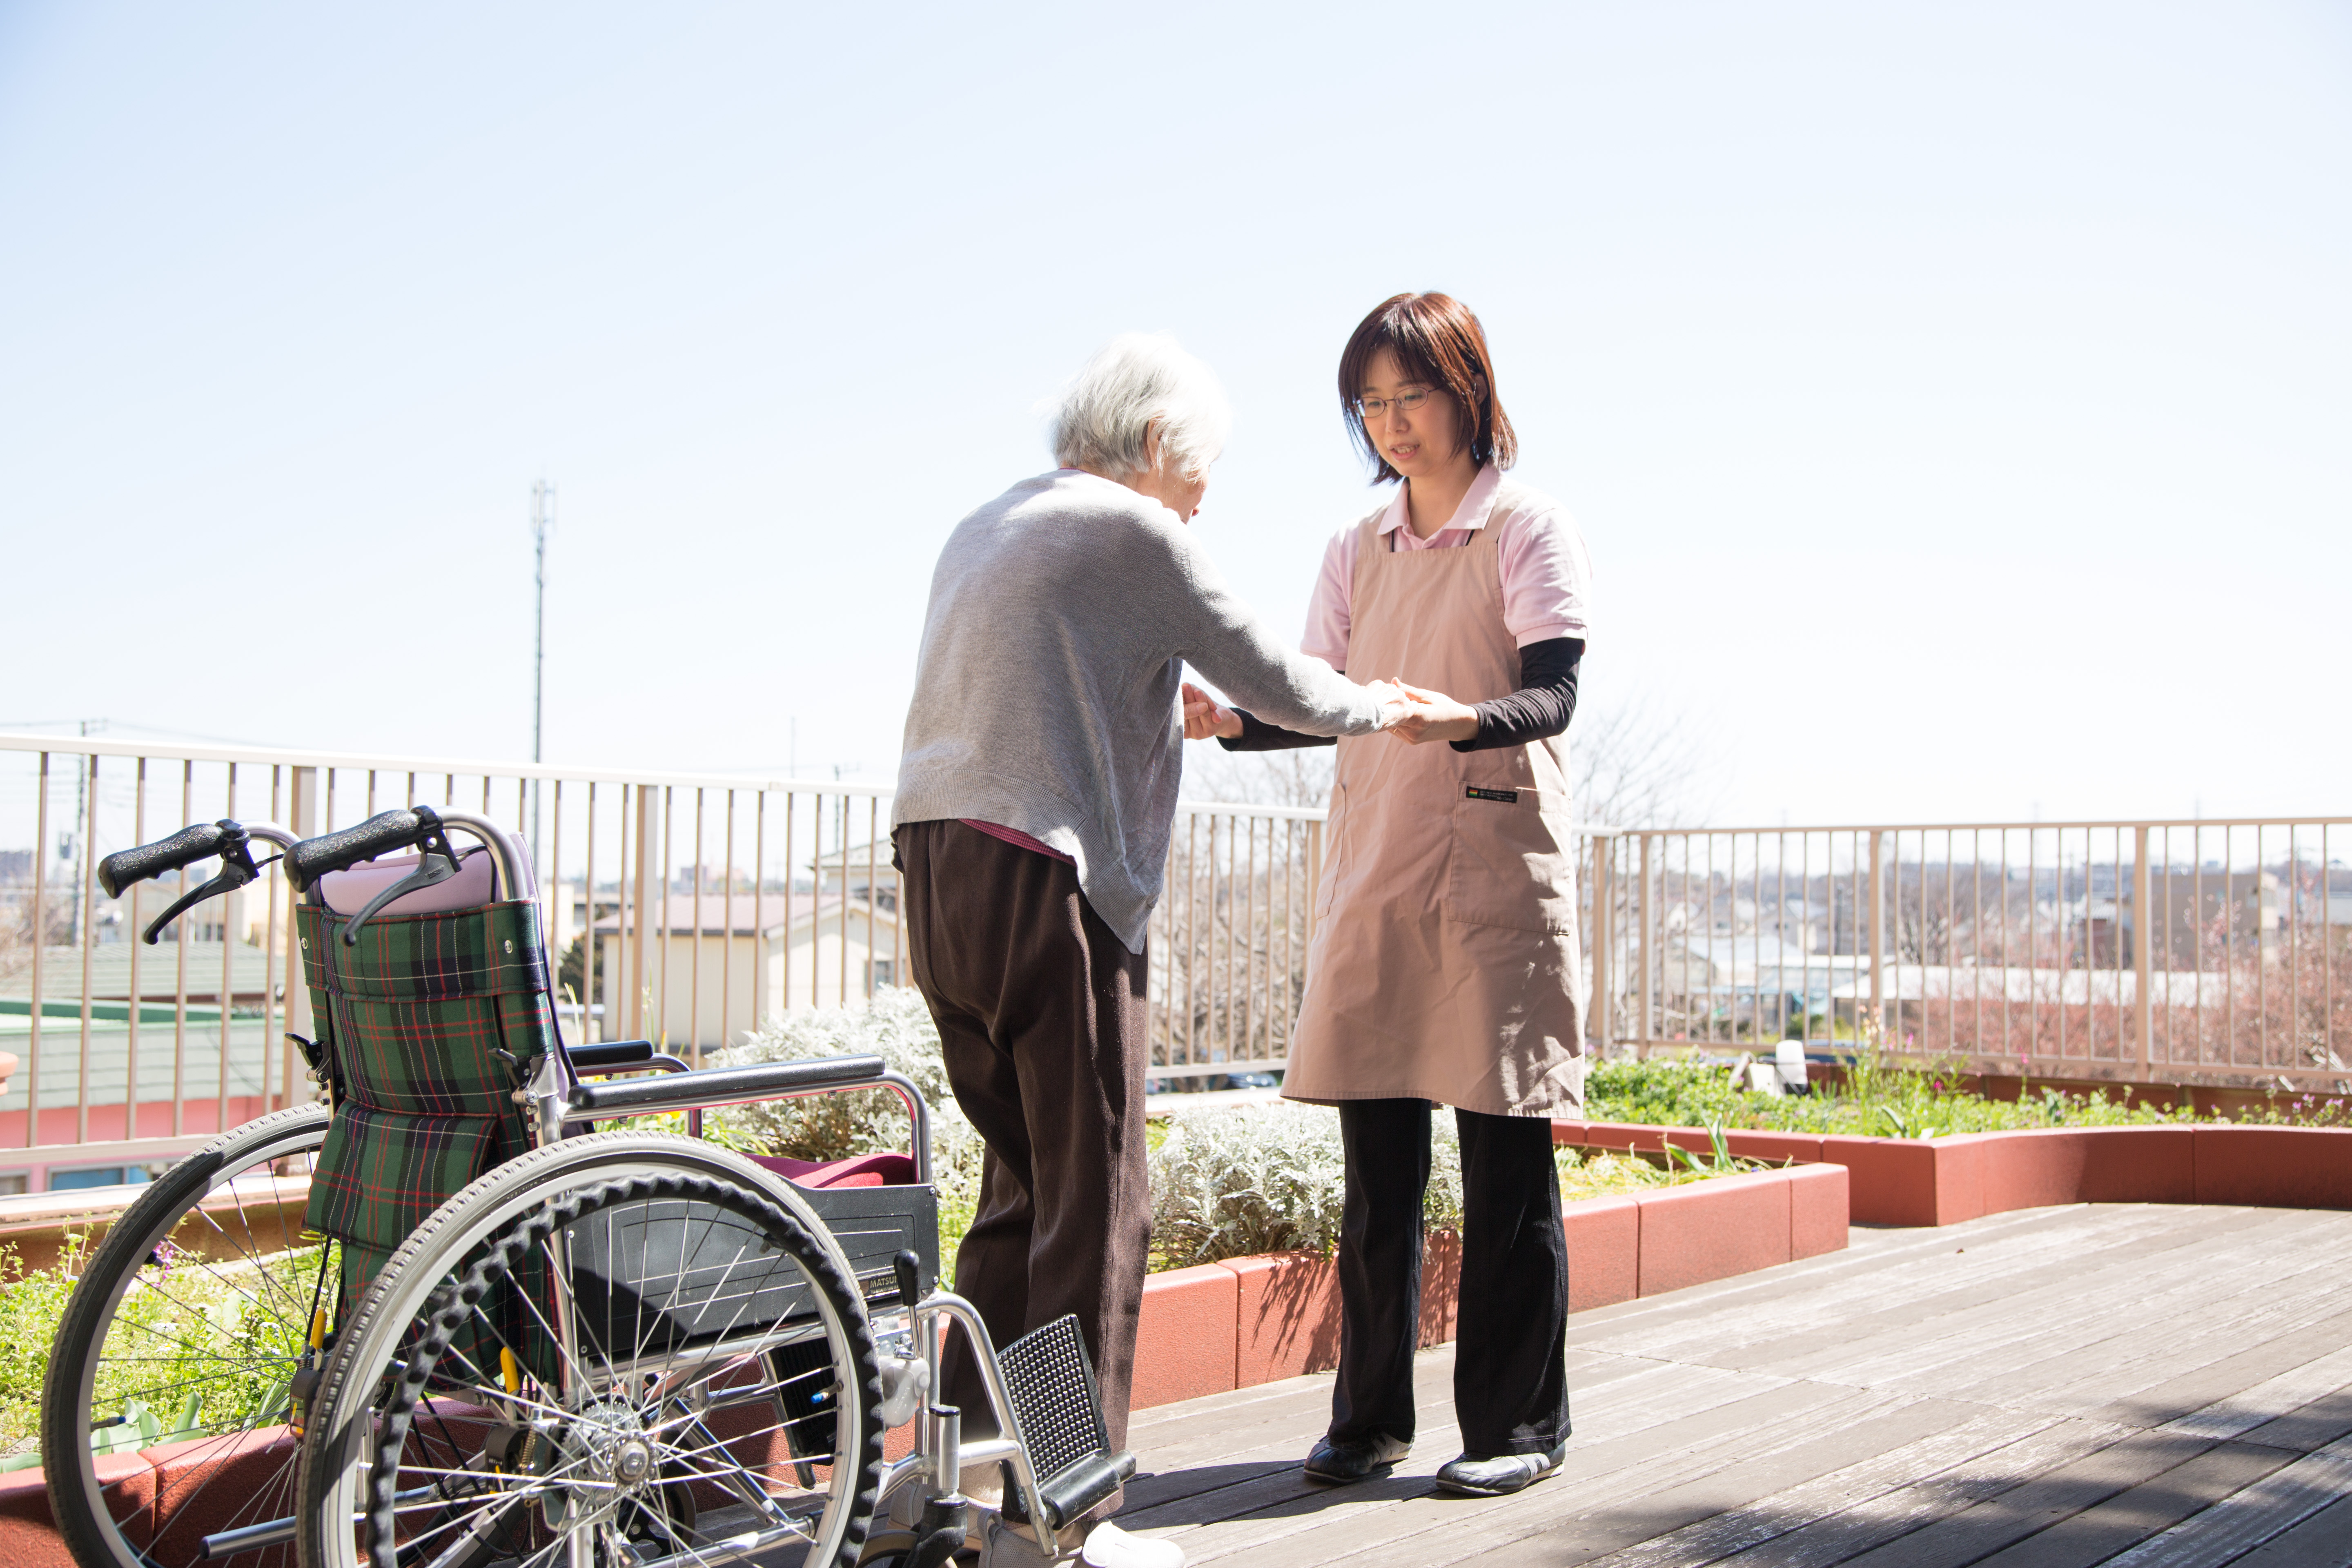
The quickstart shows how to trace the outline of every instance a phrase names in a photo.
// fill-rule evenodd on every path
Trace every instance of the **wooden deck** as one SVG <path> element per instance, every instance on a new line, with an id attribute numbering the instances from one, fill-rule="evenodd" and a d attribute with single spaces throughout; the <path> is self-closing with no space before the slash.
<path id="1" fill-rule="evenodd" d="M 1139 1413 L 1129 1436 L 1147 1473 L 1132 1486 L 1121 1525 L 1180 1540 L 1193 1563 L 1418 1568 L 1463 1562 L 1657 1567 L 1730 1562 L 1744 1568 L 2163 1565 L 2242 1563 L 2251 1568 L 2352 1564 L 2352 1212 L 2100 1205 L 2008 1214 L 1939 1230 L 1855 1230 L 1851 1251 L 1571 1318 L 1569 1359 L 1575 1435 L 1563 1471 L 1513 1499 L 1465 1500 L 1434 1494 L 1429 1478 L 1455 1451 L 1449 1348 L 1423 1353 L 1418 1367 L 1422 1426 L 1412 1453 L 1391 1475 L 1336 1490 L 1307 1485 L 1296 1467 L 1328 1417 L 1329 1377 L 1308 1377 Z"/>

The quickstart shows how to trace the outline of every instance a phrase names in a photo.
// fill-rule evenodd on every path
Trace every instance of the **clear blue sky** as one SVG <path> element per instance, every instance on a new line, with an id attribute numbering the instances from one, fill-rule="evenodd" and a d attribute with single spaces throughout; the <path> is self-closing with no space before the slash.
<path id="1" fill-rule="evenodd" d="M 1820 5 L 1111 7 L 0 5 L 0 721 L 83 716 L 294 746 L 512 757 L 529 754 L 530 481 L 561 486 L 549 633 L 551 760 L 781 770 L 796 715 L 803 771 L 890 773 L 931 558 L 961 513 L 1048 461 L 1038 405 L 1110 333 L 1171 330 L 1227 379 L 1239 423 L 1197 526 L 1246 596 L 1295 634 L 1323 542 L 1368 497 L 1332 406 L 1336 353 L 1360 313 L 1397 289 L 1444 288 L 1483 313 L 1531 481 L 1581 519 L 1601 580 L 1587 701 L 1643 700 L 1704 726 L 1728 770 L 1718 821 L 2352 810 L 2344 691 L 2352 540 L 2352 7 L 2332 5 Z"/>

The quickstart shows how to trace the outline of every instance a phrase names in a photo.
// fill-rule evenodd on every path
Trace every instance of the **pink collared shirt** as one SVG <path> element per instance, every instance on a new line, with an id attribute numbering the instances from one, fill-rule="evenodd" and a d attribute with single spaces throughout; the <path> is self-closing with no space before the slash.
<path id="1" fill-rule="evenodd" d="M 1505 625 L 1519 647 L 1564 637 L 1589 640 L 1589 612 L 1592 572 L 1583 539 L 1571 518 L 1549 498 L 1505 479 L 1499 468 L 1484 467 L 1447 524 L 1423 541 L 1411 528 L 1403 487 L 1377 516 L 1376 531 L 1391 550 L 1444 549 L 1466 546 L 1477 528 L 1495 528 Z M 1347 668 L 1354 574 L 1360 519 L 1338 531 L 1328 544 L 1307 616 L 1301 648 L 1343 672 Z"/>

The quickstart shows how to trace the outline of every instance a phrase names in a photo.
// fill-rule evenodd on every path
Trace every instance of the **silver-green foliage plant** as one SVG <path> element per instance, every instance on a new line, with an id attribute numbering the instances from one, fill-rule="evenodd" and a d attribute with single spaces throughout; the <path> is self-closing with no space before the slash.
<path id="1" fill-rule="evenodd" d="M 957 1234 L 977 1201 L 982 1142 L 960 1111 L 950 1087 L 936 1026 L 919 993 L 909 988 L 881 988 L 866 1008 L 794 1012 L 779 1016 L 717 1061 L 730 1066 L 863 1054 L 875 1055 L 915 1084 L 931 1110 L 933 1158 L 943 1220 Z M 826 1162 L 866 1152 L 906 1152 L 909 1147 L 908 1117 L 895 1093 L 879 1089 L 816 1095 L 715 1110 L 705 1114 L 705 1136 L 740 1151 Z"/>
<path id="2" fill-rule="evenodd" d="M 1339 1242 L 1345 1185 L 1344 1155 L 1336 1111 L 1286 1101 L 1177 1113 L 1151 1161 L 1152 1243 L 1160 1263 L 1175 1268 L 1286 1249 L 1331 1252 Z M 1462 1204 L 1459 1142 L 1452 1116 L 1433 1116 L 1432 1166 L 1424 1207 L 1425 1221 L 1432 1230 L 1459 1227 Z"/>

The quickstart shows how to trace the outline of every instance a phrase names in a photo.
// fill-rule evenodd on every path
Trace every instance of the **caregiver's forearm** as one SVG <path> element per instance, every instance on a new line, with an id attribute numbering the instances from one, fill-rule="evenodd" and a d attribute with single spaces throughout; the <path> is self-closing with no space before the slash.
<path id="1" fill-rule="evenodd" d="M 1520 650 L 1520 689 L 1506 696 L 1475 704 L 1479 728 L 1471 739 L 1448 742 L 1455 751 L 1469 752 L 1524 744 L 1564 733 L 1575 708 L 1580 658 L 1586 644 L 1579 638 L 1555 638 L 1530 644 Z"/>
<path id="2" fill-rule="evenodd" d="M 1456 751 L 1468 752 L 1523 744 L 1565 732 L 1575 707 L 1583 639 L 1556 638 L 1531 644 L 1520 650 L 1520 688 L 1508 695 L 1474 705 L 1479 729 L 1472 739 L 1449 742 Z M 1261 752 L 1335 744 L 1333 738 L 1306 734 L 1261 721 L 1245 710 L 1234 709 L 1243 727 L 1240 737 L 1219 737 L 1219 744 L 1229 752 Z"/>
<path id="3" fill-rule="evenodd" d="M 1336 737 L 1309 735 L 1260 721 L 1247 711 L 1236 709 L 1235 713 L 1242 724 L 1242 734 L 1237 737 L 1219 737 L 1219 745 L 1230 752 L 1259 752 L 1336 745 Z"/>

